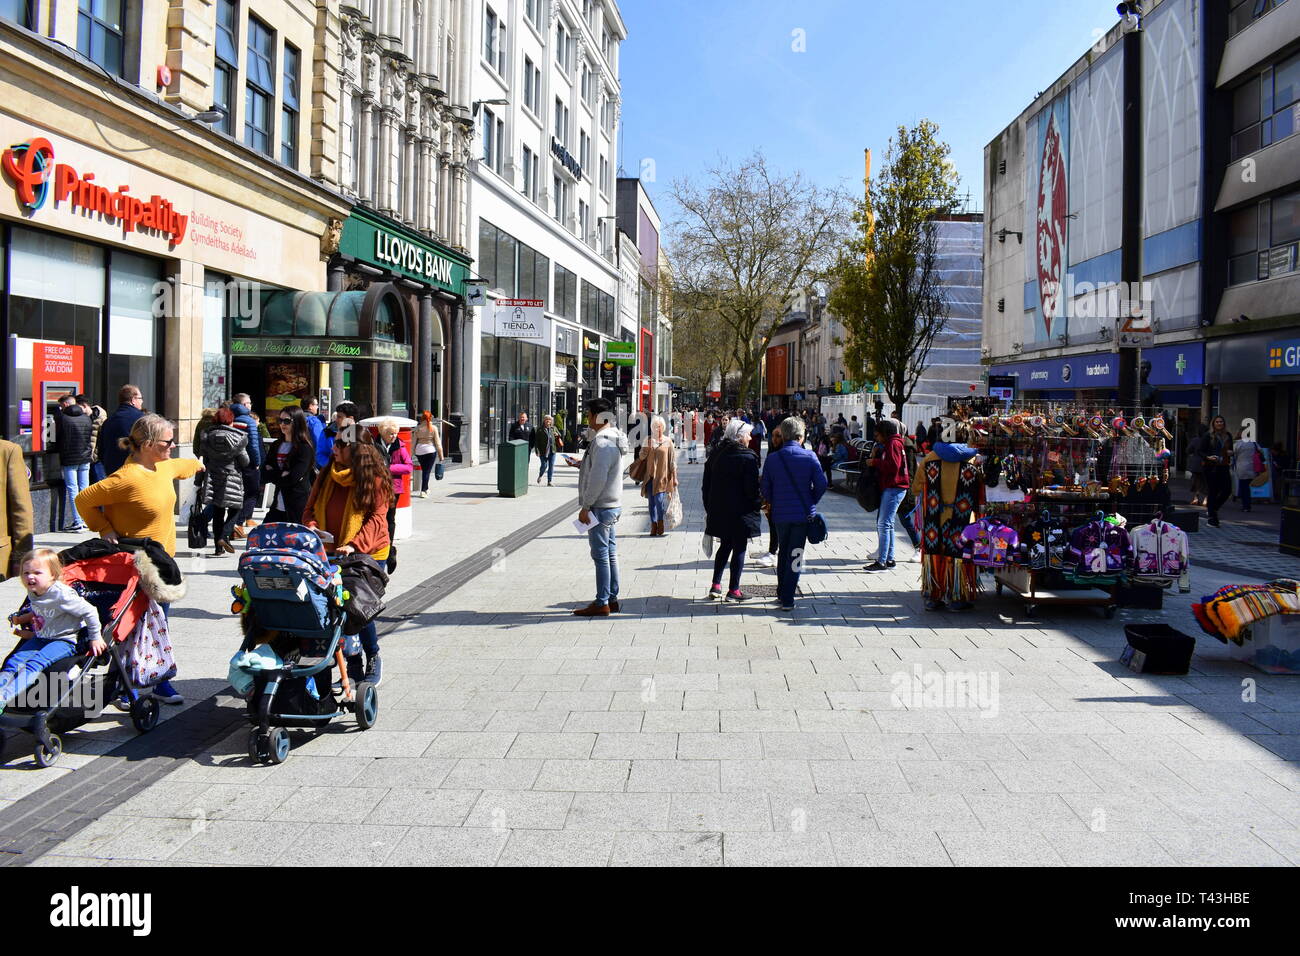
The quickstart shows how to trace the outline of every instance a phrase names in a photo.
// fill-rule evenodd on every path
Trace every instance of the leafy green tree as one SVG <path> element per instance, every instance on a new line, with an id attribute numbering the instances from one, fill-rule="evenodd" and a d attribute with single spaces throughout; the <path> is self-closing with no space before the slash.
<path id="1" fill-rule="evenodd" d="M 949 159 L 950 147 L 938 138 L 938 126 L 926 119 L 911 129 L 900 126 L 877 176 L 867 184 L 867 197 L 855 205 L 855 233 L 845 242 L 833 267 L 828 308 L 840 318 L 845 328 L 844 364 L 855 379 L 879 382 L 894 406 L 893 417 L 900 417 L 926 367 L 933 342 L 947 327 L 946 297 L 937 268 L 938 234 L 937 222 L 957 206 L 958 177 Z"/>

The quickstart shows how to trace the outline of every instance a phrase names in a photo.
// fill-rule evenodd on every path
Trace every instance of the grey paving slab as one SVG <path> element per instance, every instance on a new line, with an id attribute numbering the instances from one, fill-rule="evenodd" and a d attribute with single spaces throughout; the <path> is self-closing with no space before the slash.
<path id="1" fill-rule="evenodd" d="M 1030 867 L 1065 866 L 1065 861 L 1042 834 L 1018 831 L 974 831 L 966 830 L 951 832 L 940 829 L 938 836 L 956 866 L 1026 866 Z"/>
<path id="2" fill-rule="evenodd" d="M 714 760 L 638 759 L 631 761 L 631 769 L 626 788 L 630 792 L 712 793 L 721 790 L 720 761 Z"/>
<path id="3" fill-rule="evenodd" d="M 631 769 L 631 761 L 626 759 L 594 760 L 545 760 L 532 788 L 542 790 L 586 792 L 621 792 L 625 789 Z"/>
<path id="4" fill-rule="evenodd" d="M 484 790 L 463 823 L 467 827 L 490 827 L 496 829 L 563 829 L 574 794 L 567 792 Z"/>
<path id="5" fill-rule="evenodd" d="M 606 832 L 592 832 L 572 830 L 514 830 L 509 832 L 509 838 L 497 861 L 498 866 L 561 867 L 609 865 L 617 834 Z"/>
<path id="6" fill-rule="evenodd" d="M 491 866 L 497 862 L 511 834 L 509 829 L 434 827 L 408 827 L 384 862 L 387 866 L 429 866 L 450 867 Z"/>
<path id="7" fill-rule="evenodd" d="M 724 861 L 727 866 L 833 866 L 836 862 L 829 835 L 823 832 L 783 833 L 737 833 L 724 834 Z"/>
<path id="8" fill-rule="evenodd" d="M 953 860 L 936 833 L 922 832 L 909 834 L 880 830 L 876 831 L 833 832 L 829 834 L 836 860 L 841 866 L 872 867 L 935 866 L 952 866 Z"/>
<path id="9" fill-rule="evenodd" d="M 653 867 L 676 866 L 698 867 L 723 865 L 723 833 L 698 833 L 674 831 L 670 832 L 621 832 L 617 834 L 610 862 L 612 866 L 640 866 Z"/>
<path id="10" fill-rule="evenodd" d="M 1149 835 L 1181 866 L 1231 866 L 1268 867 L 1293 865 L 1287 858 L 1266 841 L 1251 833 L 1249 839 L 1239 830 L 1211 830 L 1195 831 L 1180 830 L 1176 831 L 1154 831 Z"/>
<path id="11" fill-rule="evenodd" d="M 666 830 L 671 798 L 669 793 L 612 793 L 580 792 L 573 795 L 565 825 L 569 829 L 607 830 L 614 831 L 637 830 Z"/>

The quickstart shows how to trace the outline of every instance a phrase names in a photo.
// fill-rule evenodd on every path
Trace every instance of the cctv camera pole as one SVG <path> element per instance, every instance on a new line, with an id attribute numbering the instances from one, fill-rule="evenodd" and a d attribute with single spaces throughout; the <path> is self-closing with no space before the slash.
<path id="1" fill-rule="evenodd" d="M 1123 80 L 1123 111 L 1122 115 L 1123 145 L 1121 258 L 1121 280 L 1129 291 L 1125 299 L 1133 300 L 1133 290 L 1142 288 L 1142 169 L 1142 35 L 1140 27 L 1124 32 L 1122 40 L 1124 61 Z M 1140 380 L 1138 372 L 1141 358 L 1141 349 L 1120 346 L 1117 327 L 1115 339 L 1119 353 L 1118 393 L 1122 404 L 1125 395 L 1132 396 L 1134 409 L 1140 407 Z"/>

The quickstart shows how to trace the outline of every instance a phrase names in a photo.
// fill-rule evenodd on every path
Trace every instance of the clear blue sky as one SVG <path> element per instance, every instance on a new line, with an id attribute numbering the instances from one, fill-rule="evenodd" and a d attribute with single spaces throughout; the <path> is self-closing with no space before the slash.
<path id="1" fill-rule="evenodd" d="M 975 208 L 982 208 L 983 147 L 1116 22 L 1115 3 L 1090 0 L 774 0 L 620 0 L 629 36 L 621 51 L 623 174 L 636 176 L 644 159 L 653 159 L 655 182 L 646 183 L 660 215 L 669 218 L 668 188 L 673 178 L 700 174 L 720 155 L 738 160 L 758 147 L 781 170 L 801 169 L 820 184 L 846 184 L 858 192 L 863 173 L 862 149 L 871 146 L 876 169 L 895 128 L 929 118 L 937 123 Z M 796 30 L 803 30 L 804 52 L 795 52 Z"/>

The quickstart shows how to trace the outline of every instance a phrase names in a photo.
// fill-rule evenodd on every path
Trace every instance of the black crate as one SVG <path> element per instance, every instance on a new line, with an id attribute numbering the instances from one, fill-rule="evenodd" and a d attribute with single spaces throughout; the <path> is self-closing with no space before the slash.
<path id="1" fill-rule="evenodd" d="M 1128 644 L 1120 658 L 1121 663 L 1140 673 L 1180 675 L 1187 673 L 1195 646 L 1195 638 L 1164 624 L 1155 623 L 1151 624 L 1131 624 L 1124 626 Z"/>
<path id="2" fill-rule="evenodd" d="M 1166 518 L 1168 522 L 1188 533 L 1199 532 L 1200 512 L 1193 510 L 1180 510 Z"/>
<path id="3" fill-rule="evenodd" d="M 1118 585 L 1115 591 L 1116 603 L 1118 607 L 1141 609 L 1158 610 L 1162 609 L 1164 589 L 1158 585 L 1137 583 L 1130 585 Z"/>

